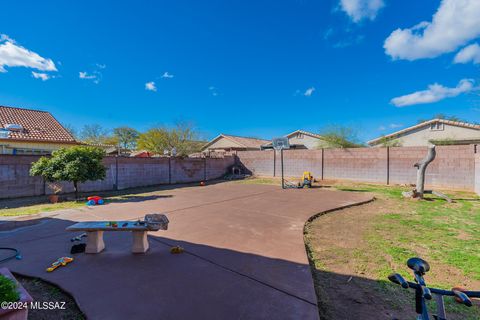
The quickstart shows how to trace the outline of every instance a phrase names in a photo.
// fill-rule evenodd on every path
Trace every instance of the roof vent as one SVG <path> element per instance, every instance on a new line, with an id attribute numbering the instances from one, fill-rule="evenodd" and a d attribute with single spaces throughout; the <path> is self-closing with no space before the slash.
<path id="1" fill-rule="evenodd" d="M 0 129 L 0 139 L 4 139 L 9 138 L 9 131 L 5 129 L 1 128 Z"/>
<path id="2" fill-rule="evenodd" d="M 9 131 L 13 131 L 17 132 L 19 131 L 23 131 L 23 127 L 21 125 L 17 124 L 6 124 L 4 127 L 5 129 Z"/>

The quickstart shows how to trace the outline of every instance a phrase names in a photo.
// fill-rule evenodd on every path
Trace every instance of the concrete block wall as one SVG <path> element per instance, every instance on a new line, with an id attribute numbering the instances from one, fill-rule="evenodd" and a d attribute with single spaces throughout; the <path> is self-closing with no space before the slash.
<path id="1" fill-rule="evenodd" d="M 477 153 L 475 157 L 475 191 L 479 196 L 480 194 L 480 153 Z"/>
<path id="2" fill-rule="evenodd" d="M 237 158 L 241 164 L 251 171 L 251 173 L 255 175 L 268 176 L 274 176 L 274 167 L 275 155 L 273 150 L 267 150 L 265 151 L 244 151 L 238 152 L 239 156 Z"/>
<path id="3" fill-rule="evenodd" d="M 284 172 L 286 177 L 300 177 L 303 171 L 311 171 L 316 179 L 341 179 L 390 184 L 414 184 L 416 180 L 416 169 L 412 165 L 424 158 L 427 153 L 427 147 L 392 147 L 388 148 L 363 148 L 341 149 L 307 150 L 284 150 Z M 465 145 L 461 146 L 436 146 L 437 158 L 428 166 L 426 174 L 426 187 L 434 187 L 471 190 L 477 189 L 480 182 L 478 156 L 474 145 Z M 271 156 L 273 151 L 238 151 L 237 160 L 245 166 L 254 174 L 261 176 L 280 176 L 280 155 L 278 151 L 275 157 Z"/>
<path id="4" fill-rule="evenodd" d="M 45 186 L 42 178 L 34 177 L 29 176 L 29 170 L 32 162 L 36 161 L 39 158 L 35 156 L 23 156 L 1 155 L 0 158 L 0 198 L 42 195 L 45 191 Z"/>
<path id="5" fill-rule="evenodd" d="M 79 192 L 85 192 L 104 191 L 137 187 L 174 183 L 185 183 L 216 179 L 222 177 L 230 166 L 235 163 L 234 156 L 226 156 L 222 158 L 170 158 L 145 158 L 105 157 L 103 162 L 107 169 L 105 180 L 91 181 L 79 184 Z M 9 198 L 46 195 L 54 193 L 41 177 L 30 177 L 29 172 L 32 163 L 38 160 L 39 156 L 0 155 L 0 199 Z M 73 192 L 73 184 L 69 182 L 61 182 L 62 193 L 68 193 Z"/>
<path id="6" fill-rule="evenodd" d="M 117 157 L 118 165 L 118 189 L 122 190 L 123 189 L 153 185 L 165 184 L 169 183 L 169 158 L 133 158 Z"/>
<path id="7" fill-rule="evenodd" d="M 345 149 L 324 149 L 324 179 L 343 179 L 370 182 L 383 183 L 387 183 L 387 150 L 382 148 L 349 148 Z"/>
<path id="8" fill-rule="evenodd" d="M 235 158 L 232 156 L 225 156 L 227 157 L 219 158 L 208 158 L 208 161 L 206 161 L 206 180 L 211 180 L 220 178 L 226 174 L 226 169 L 229 169 L 231 166 L 235 164 Z"/>
<path id="9" fill-rule="evenodd" d="M 183 159 L 179 159 L 171 158 L 171 183 L 185 183 L 206 180 L 206 165 L 205 163 L 206 159 L 200 158 L 193 158 L 186 161 Z"/>
<path id="10" fill-rule="evenodd" d="M 426 186 L 433 186 L 445 188 L 453 188 L 470 190 L 474 190 L 475 180 L 475 150 L 472 144 L 467 146 L 436 146 L 436 158 L 428 167 L 426 173 Z M 390 150 L 390 182 L 400 184 L 404 183 L 413 184 L 416 182 L 416 169 L 413 164 L 424 158 L 427 153 L 427 147 L 392 147 Z"/>
<path id="11" fill-rule="evenodd" d="M 284 150 L 284 175 L 288 177 L 301 177 L 304 171 L 311 171 L 313 176 L 318 178 L 322 176 L 322 167 L 321 163 L 322 155 L 322 150 Z M 281 175 L 281 153 L 278 151 L 276 151 L 275 172 L 275 176 L 280 177 Z"/>

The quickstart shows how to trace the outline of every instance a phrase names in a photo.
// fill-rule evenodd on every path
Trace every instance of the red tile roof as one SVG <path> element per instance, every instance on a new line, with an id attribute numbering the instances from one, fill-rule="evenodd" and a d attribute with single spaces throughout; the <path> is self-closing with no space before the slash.
<path id="1" fill-rule="evenodd" d="M 4 129 L 7 125 L 12 124 L 19 125 L 24 129 L 17 131 L 9 131 L 8 138 L 0 138 L 3 140 L 11 140 L 34 141 L 46 142 L 67 143 L 77 143 L 74 138 L 49 112 L 12 107 L 0 106 L 0 129 Z"/>

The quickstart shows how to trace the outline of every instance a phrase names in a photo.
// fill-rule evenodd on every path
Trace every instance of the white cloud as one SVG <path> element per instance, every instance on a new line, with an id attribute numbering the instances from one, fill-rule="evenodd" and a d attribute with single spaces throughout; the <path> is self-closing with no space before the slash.
<path id="1" fill-rule="evenodd" d="M 155 83 L 155 82 L 152 81 L 150 82 L 145 83 L 145 90 L 150 91 L 156 92 L 157 90 Z"/>
<path id="2" fill-rule="evenodd" d="M 472 62 L 476 64 L 480 64 L 480 47 L 477 42 L 464 48 L 456 54 L 456 55 L 454 59 L 454 63 L 463 63 L 463 64 L 467 63 Z"/>
<path id="3" fill-rule="evenodd" d="M 315 89 L 314 87 L 312 87 L 308 88 L 304 93 L 304 96 L 310 97 L 314 93 Z"/>
<path id="4" fill-rule="evenodd" d="M 448 52 L 452 52 L 474 39 L 480 36 L 480 0 L 442 0 L 437 11 L 433 16 L 431 22 L 422 22 L 411 28 L 394 30 L 385 41 L 384 45 L 385 53 L 395 59 L 400 59 L 413 60 L 425 58 L 434 58 Z"/>
<path id="5" fill-rule="evenodd" d="M 163 78 L 170 79 L 174 77 L 174 75 L 167 73 L 169 72 L 164 72 L 164 74 L 160 77 Z"/>
<path id="6" fill-rule="evenodd" d="M 39 73 L 32 71 L 32 77 L 36 78 L 37 79 L 41 79 L 43 81 L 49 80 L 52 77 L 48 74 L 44 73 Z"/>
<path id="7" fill-rule="evenodd" d="M 385 131 L 386 129 L 386 127 L 382 125 L 377 129 L 380 131 Z"/>
<path id="8" fill-rule="evenodd" d="M 6 67 L 23 67 L 35 69 L 42 71 L 57 71 L 56 67 L 54 63 L 51 59 L 47 59 L 42 57 L 38 54 L 23 47 L 17 44 L 14 40 L 3 34 L 0 34 L 0 72 L 7 72 Z"/>
<path id="9" fill-rule="evenodd" d="M 100 69 L 105 69 L 106 68 L 106 64 L 104 64 L 96 63 L 95 65 Z"/>
<path id="10" fill-rule="evenodd" d="M 475 81 L 472 79 L 462 79 L 456 87 L 452 88 L 446 87 L 437 83 L 428 86 L 427 90 L 418 91 L 410 94 L 394 98 L 391 101 L 391 103 L 398 107 L 401 107 L 419 104 L 425 104 L 437 102 L 444 99 L 458 96 L 458 95 L 479 89 L 479 87 L 474 87 Z"/>
<path id="11" fill-rule="evenodd" d="M 95 70 L 94 72 L 90 74 L 87 72 L 79 72 L 79 78 L 85 80 L 92 80 L 93 83 L 97 84 L 100 82 L 102 75 L 101 73 Z"/>
<path id="12" fill-rule="evenodd" d="M 340 0 L 340 7 L 353 21 L 353 22 L 357 23 L 364 19 L 368 19 L 373 20 L 375 19 L 377 15 L 379 10 L 383 8 L 385 5 L 383 0 Z"/>
<path id="13" fill-rule="evenodd" d="M 79 72 L 79 78 L 82 79 L 94 79 L 98 78 L 95 76 L 97 75 L 89 74 L 86 72 Z"/>

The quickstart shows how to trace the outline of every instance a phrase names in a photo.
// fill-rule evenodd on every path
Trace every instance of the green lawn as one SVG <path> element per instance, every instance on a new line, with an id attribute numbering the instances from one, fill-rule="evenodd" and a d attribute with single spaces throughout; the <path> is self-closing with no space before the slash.
<path id="1" fill-rule="evenodd" d="M 66 201 L 61 203 L 52 204 L 48 203 L 48 204 L 42 203 L 44 204 L 35 204 L 24 206 L 12 208 L 4 208 L 0 209 L 0 217 L 5 216 L 18 216 L 31 215 L 40 213 L 44 212 L 48 212 L 65 209 L 71 209 L 80 207 L 85 206 L 85 201 Z"/>
<path id="2" fill-rule="evenodd" d="M 0 202 L 0 217 L 5 216 L 21 216 L 30 215 L 66 209 L 73 209 L 86 206 L 86 196 L 82 195 L 84 199 L 77 201 L 65 200 L 55 204 L 47 203 L 48 201 L 47 197 L 38 197 L 29 199 L 7 200 L 3 202 Z M 137 188 L 126 190 L 106 192 L 97 193 L 104 198 L 106 204 L 114 202 L 118 202 L 139 201 L 143 199 L 147 199 L 162 195 L 164 197 L 169 190 L 165 187 L 149 187 Z"/>
<path id="3" fill-rule="evenodd" d="M 431 270 L 426 277 L 428 285 L 449 289 L 456 285 L 462 285 L 473 290 L 480 290 L 480 197 L 472 193 L 449 191 L 445 192 L 454 200 L 453 204 L 433 196 L 427 196 L 426 200 L 417 201 L 403 198 L 402 193 L 407 188 L 362 184 L 339 185 L 334 186 L 339 190 L 369 192 L 373 193 L 377 199 L 376 204 L 372 204 L 372 209 L 378 208 L 378 213 L 373 215 L 363 235 L 365 245 L 348 253 L 349 259 L 353 259 L 358 272 L 377 280 L 379 294 L 397 296 L 396 300 L 390 301 L 393 307 L 398 307 L 398 304 L 408 304 L 413 301 L 411 294 L 385 280 L 392 271 L 400 273 L 407 279 L 412 280 L 412 272 L 404 265 L 407 259 L 414 256 L 420 256 L 430 262 Z M 452 302 L 451 298 L 446 300 L 447 311 L 457 319 L 480 319 L 480 311 L 479 307 L 467 308 Z"/>

